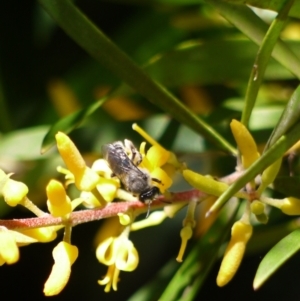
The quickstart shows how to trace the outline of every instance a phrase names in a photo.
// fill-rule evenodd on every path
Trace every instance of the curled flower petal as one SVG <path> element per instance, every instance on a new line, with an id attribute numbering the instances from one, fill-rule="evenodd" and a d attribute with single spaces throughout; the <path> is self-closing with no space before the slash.
<path id="1" fill-rule="evenodd" d="M 120 186 L 120 184 L 119 180 L 113 179 L 115 178 L 111 179 L 100 178 L 99 183 L 98 181 L 97 189 L 103 198 L 106 202 L 112 202 L 116 196 L 117 190 Z"/>
<path id="2" fill-rule="evenodd" d="M 103 159 L 97 159 L 93 164 L 91 168 L 92 168 L 92 170 L 96 171 L 99 175 L 109 179 L 110 178 L 111 178 L 112 171 L 107 161 Z"/>
<path id="3" fill-rule="evenodd" d="M 153 145 L 147 152 L 146 156 L 148 160 L 152 163 L 153 168 L 158 167 L 160 167 L 165 164 L 168 160 L 170 156 L 170 152 L 161 147 L 157 145 Z"/>
<path id="4" fill-rule="evenodd" d="M 0 255 L 2 259 L 2 263 L 3 261 L 8 264 L 12 264 L 18 261 L 19 257 L 19 250 L 14 237 L 7 228 L 6 228 L 2 226 L 0 228 Z"/>
<path id="5" fill-rule="evenodd" d="M 45 284 L 44 289 L 44 294 L 47 296 L 51 296 L 56 295 L 61 292 L 67 283 L 69 279 L 71 271 L 71 265 L 74 263 L 78 256 L 78 251 L 77 247 L 65 242 L 60 242 L 54 249 L 52 254 L 55 262 L 52 268 L 51 273 Z"/>
<path id="6" fill-rule="evenodd" d="M 96 250 L 96 256 L 99 261 L 100 262 L 108 266 L 114 264 L 118 248 L 118 245 L 116 245 L 116 238 L 112 237 L 110 237 L 106 239 L 101 243 L 100 243 Z"/>
<path id="7" fill-rule="evenodd" d="M 163 193 L 171 186 L 173 182 L 172 180 L 167 174 L 164 170 L 159 167 L 156 167 L 155 169 L 151 171 L 151 177 L 155 179 L 158 179 L 162 182 L 160 183 L 155 182 L 155 185 L 158 186 L 159 189 L 161 193 Z"/>
<path id="8" fill-rule="evenodd" d="M 232 279 L 236 272 L 242 260 L 245 251 L 246 245 L 252 234 L 252 226 L 241 221 L 239 221 L 234 224 L 232 228 L 231 239 L 226 249 L 217 278 L 217 285 L 221 287 L 225 285 Z"/>
<path id="9" fill-rule="evenodd" d="M 138 253 L 136 249 L 131 241 L 126 239 L 120 245 L 117 255 L 115 264 L 118 269 L 124 271 L 131 271 L 135 270 L 139 262 L 139 258 Z"/>

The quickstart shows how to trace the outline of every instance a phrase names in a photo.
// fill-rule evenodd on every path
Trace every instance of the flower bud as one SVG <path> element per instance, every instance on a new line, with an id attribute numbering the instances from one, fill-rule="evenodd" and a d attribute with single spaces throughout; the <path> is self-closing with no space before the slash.
<path id="1" fill-rule="evenodd" d="M 59 182 L 55 180 L 51 180 L 47 186 L 46 189 L 47 196 L 48 198 L 47 205 L 50 212 L 54 217 L 64 217 L 72 212 L 72 207 L 70 199 L 67 195 L 65 190 L 62 184 Z"/>
<path id="2" fill-rule="evenodd" d="M 280 208 L 282 212 L 288 215 L 300 215 L 300 200 L 296 198 L 292 197 L 288 197 L 288 198 L 283 199 L 279 208 Z"/>
<path id="3" fill-rule="evenodd" d="M 87 167 L 80 153 L 74 144 L 67 135 L 59 131 L 56 135 L 57 147 L 61 156 L 67 167 L 74 176 L 76 186 L 79 190 L 84 191 L 90 191 L 94 189 L 99 180 L 99 175 L 94 171 Z"/>
<path id="4" fill-rule="evenodd" d="M 252 234 L 252 226 L 241 221 L 237 221 L 232 228 L 231 235 L 231 239 L 226 249 L 221 265 L 217 278 L 217 285 L 221 287 L 225 285 L 232 279 L 236 272 L 242 260 L 245 250 L 246 245 Z"/>
<path id="5" fill-rule="evenodd" d="M 10 206 L 14 207 L 23 201 L 24 197 L 26 197 L 28 193 L 28 188 L 24 183 L 10 179 L 8 179 L 8 180 L 4 186 L 2 192 L 5 202 Z"/>
<path id="6" fill-rule="evenodd" d="M 247 168 L 254 162 L 259 158 L 260 154 L 258 153 L 256 144 L 252 136 L 248 130 L 243 124 L 238 121 L 234 119 L 233 119 L 230 124 L 231 129 L 234 137 L 238 146 L 238 148 L 242 156 L 242 160 L 243 166 L 245 169 Z"/>
<path id="7" fill-rule="evenodd" d="M 251 212 L 255 214 L 256 215 L 258 215 L 264 213 L 265 208 L 265 204 L 257 200 L 256 200 L 252 202 L 250 206 L 251 210 Z"/>
<path id="8" fill-rule="evenodd" d="M 276 161 L 264 170 L 261 177 L 261 184 L 257 191 L 258 191 L 259 194 L 262 193 L 265 188 L 274 181 L 278 173 L 281 166 L 282 158 L 280 158 L 280 159 Z"/>
<path id="9" fill-rule="evenodd" d="M 212 177 L 204 176 L 200 174 L 194 172 L 188 169 L 187 169 L 182 172 L 183 176 L 188 183 L 192 186 L 210 195 L 219 196 L 226 190 L 230 187 L 225 183 L 214 180 Z M 239 197 L 245 197 L 245 195 L 241 192 L 237 192 L 235 195 Z"/>

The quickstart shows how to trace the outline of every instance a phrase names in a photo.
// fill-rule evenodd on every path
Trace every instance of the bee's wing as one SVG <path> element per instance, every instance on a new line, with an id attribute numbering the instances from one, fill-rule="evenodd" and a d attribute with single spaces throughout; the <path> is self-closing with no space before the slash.
<path id="1" fill-rule="evenodd" d="M 126 181 L 128 173 L 132 173 L 133 172 L 138 175 L 142 175 L 143 173 L 134 165 L 125 152 L 121 145 L 115 143 L 113 144 L 102 145 L 102 150 L 103 158 L 107 160 L 114 174 L 119 178 L 120 178 L 124 185 L 127 186 Z"/>

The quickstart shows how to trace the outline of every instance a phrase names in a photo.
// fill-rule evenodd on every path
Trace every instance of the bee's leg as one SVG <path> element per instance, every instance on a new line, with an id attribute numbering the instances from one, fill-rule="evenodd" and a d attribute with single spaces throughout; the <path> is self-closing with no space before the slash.
<path id="1" fill-rule="evenodd" d="M 163 183 L 161 182 L 162 181 L 156 178 L 151 178 L 151 180 L 158 183 L 163 185 Z"/>
<path id="2" fill-rule="evenodd" d="M 141 163 L 142 159 L 142 155 L 140 153 L 133 144 L 130 140 L 125 139 L 124 142 L 126 150 L 127 152 L 128 150 L 129 154 L 128 156 L 134 165 L 137 166 Z"/>

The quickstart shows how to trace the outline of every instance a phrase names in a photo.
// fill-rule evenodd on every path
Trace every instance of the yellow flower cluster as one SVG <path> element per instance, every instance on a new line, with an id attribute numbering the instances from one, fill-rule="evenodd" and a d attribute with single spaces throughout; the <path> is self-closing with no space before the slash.
<path id="1" fill-rule="evenodd" d="M 44 295 L 51 296 L 58 294 L 66 285 L 70 276 L 71 268 L 78 256 L 78 248 L 71 244 L 72 220 L 73 210 L 80 204 L 89 208 L 109 208 L 111 202 L 117 199 L 127 201 L 138 201 L 137 196 L 124 189 L 122 179 L 115 176 L 109 162 L 103 158 L 96 160 L 91 167 L 87 166 L 79 151 L 67 135 L 60 132 L 56 136 L 57 148 L 67 168 L 58 167 L 58 171 L 65 174 L 66 186 L 73 183 L 79 191 L 79 197 L 74 199 L 69 198 L 64 185 L 56 180 L 50 180 L 46 188 L 48 210 L 52 216 L 59 219 L 59 225 L 29 229 L 10 230 L 2 226 L 0 228 L 0 265 L 5 263 L 12 264 L 19 259 L 19 246 L 37 242 L 47 242 L 55 239 L 57 230 L 64 228 L 64 237 L 53 250 L 54 265 L 44 287 Z M 116 290 L 121 271 L 131 271 L 135 270 L 139 262 L 138 252 L 129 238 L 130 232 L 161 223 L 167 217 L 172 217 L 188 202 L 186 217 L 183 221 L 183 226 L 180 232 L 181 244 L 177 258 L 177 262 L 182 262 L 187 244 L 192 237 L 196 221 L 194 216 L 197 204 L 203 200 L 214 200 L 222 194 L 230 187 L 230 183 L 221 182 L 209 176 L 205 176 L 188 169 L 184 164 L 180 163 L 172 152 L 166 150 L 136 124 L 132 127 L 152 146 L 146 151 L 146 141 L 140 145 L 138 153 L 141 157 L 138 167 L 148 172 L 151 179 L 156 179 L 152 182 L 167 199 L 172 196 L 168 190 L 171 186 L 174 173 L 179 171 L 187 182 L 201 192 L 193 196 L 187 193 L 187 199 L 181 198 L 182 203 L 167 205 L 164 210 L 151 213 L 147 219 L 135 222 L 135 217 L 144 212 L 147 208 L 137 209 L 130 208 L 125 212 L 119 212 L 113 221 L 119 229 L 107 236 L 109 232 L 106 227 L 102 231 L 106 233 L 105 238 L 98 243 L 96 255 L 99 262 L 108 266 L 107 274 L 98 283 L 105 286 L 105 291 Z M 263 191 L 273 182 L 280 167 L 281 159 L 269 166 L 262 174 L 259 185 L 253 180 L 246 186 L 246 190 L 237 192 L 234 197 L 247 200 L 247 205 L 243 215 L 240 220 L 234 223 L 231 233 L 231 238 L 224 255 L 217 279 L 217 284 L 221 286 L 226 285 L 235 274 L 242 260 L 248 242 L 252 234 L 252 226 L 250 220 L 251 214 L 255 216 L 259 222 L 265 223 L 269 220 L 265 210 L 266 205 L 271 205 L 280 209 L 285 213 L 291 215 L 300 214 L 300 200 L 290 197 L 280 200 L 268 198 L 262 195 Z M 11 206 L 23 205 L 39 217 L 49 215 L 35 206 L 27 197 L 28 189 L 24 183 L 13 180 L 4 171 L 0 170 L 0 191 L 6 203 Z M 240 162 L 239 171 L 249 168 L 260 156 L 253 138 L 244 125 L 234 119 L 231 124 L 231 129 L 236 140 L 240 155 Z M 130 157 L 130 152 L 126 154 Z"/>
<path id="2" fill-rule="evenodd" d="M 221 265 L 217 279 L 218 286 L 224 286 L 233 278 L 240 264 L 244 254 L 247 243 L 252 234 L 252 226 L 250 222 L 251 213 L 256 217 L 257 221 L 264 224 L 268 222 L 268 216 L 265 211 L 266 205 L 270 205 L 277 208 L 281 209 L 283 213 L 290 215 L 300 215 L 300 200 L 292 197 L 290 197 L 280 200 L 272 199 L 262 195 L 263 191 L 273 182 L 280 168 L 282 159 L 279 159 L 262 172 L 259 183 L 254 179 L 247 185 L 245 191 L 240 191 L 235 194 L 236 198 L 246 199 L 247 203 L 244 214 L 241 219 L 232 226 L 231 239 L 228 245 L 223 259 Z M 237 170 L 242 172 L 251 166 L 260 156 L 255 142 L 249 131 L 243 124 L 236 120 L 232 120 L 230 126 L 238 147 L 240 158 L 239 164 Z M 187 169 L 182 173 L 186 181 L 192 186 L 209 195 L 217 197 L 221 195 L 229 188 L 228 184 L 216 180 L 209 176 L 205 176 Z M 185 232 L 182 233 L 183 236 L 190 237 L 190 229 L 186 228 Z M 214 212 L 212 208 L 209 212 Z"/>
<path id="3" fill-rule="evenodd" d="M 44 287 L 44 295 L 51 296 L 58 294 L 66 285 L 70 276 L 72 265 L 78 256 L 78 248 L 71 243 L 72 222 L 70 218 L 72 212 L 80 203 L 89 208 L 104 207 L 116 198 L 129 201 L 138 199 L 130 193 L 122 189 L 120 181 L 113 173 L 107 161 L 103 159 L 96 160 L 91 168 L 87 166 L 79 151 L 69 137 L 60 131 L 56 136 L 57 148 L 67 168 L 58 167 L 58 171 L 62 172 L 65 176 L 67 185 L 74 183 L 80 192 L 80 196 L 72 200 L 68 195 L 63 184 L 56 180 L 50 180 L 46 187 L 47 205 L 50 214 L 61 221 L 59 226 L 43 227 L 32 229 L 21 229 L 13 231 L 1 226 L 0 231 L 0 264 L 12 264 L 19 260 L 19 246 L 35 242 L 47 242 L 55 239 L 57 230 L 64 228 L 64 238 L 53 250 L 54 265 Z M 119 226 L 125 230 L 118 236 L 112 236 L 99 243 L 96 253 L 98 260 L 109 267 L 108 272 L 103 280 L 99 280 L 99 284 L 105 285 L 105 291 L 109 291 L 111 287 L 116 290 L 120 271 L 133 271 L 138 265 L 138 253 L 133 244 L 128 238 L 134 219 L 142 211 L 136 212 L 129 208 L 128 212 L 119 213 Z M 147 152 L 145 148 L 145 143 L 142 143 L 140 150 L 142 161 L 139 167 L 147 170 L 152 178 L 158 179 L 157 183 L 160 193 L 166 193 L 172 182 L 171 178 L 175 170 L 172 166 L 172 159 L 174 163 L 175 156 L 163 148 L 135 124 L 135 130 L 143 133 L 153 144 Z M 11 206 L 22 205 L 40 217 L 49 215 L 37 207 L 27 198 L 28 188 L 24 183 L 10 179 L 10 175 L 0 169 L 0 192 L 3 196 L 6 203 Z M 154 219 L 151 215 L 149 222 Z"/>
<path id="4" fill-rule="evenodd" d="M 18 261 L 19 257 L 19 246 L 23 246 L 31 243 L 40 242 L 48 242 L 54 240 L 56 237 L 56 233 L 53 229 L 47 228 L 42 228 L 26 230 L 24 229 L 10 230 L 3 226 L 0 226 L 0 265 L 6 264 L 12 264 Z M 10 179 L 11 174 L 7 174 L 2 170 L 0 170 L 0 193 L 8 205 L 14 207 L 19 204 L 25 206 L 34 213 L 41 217 L 44 213 L 31 203 L 27 197 L 28 191 L 28 187 L 24 183 Z"/>

